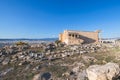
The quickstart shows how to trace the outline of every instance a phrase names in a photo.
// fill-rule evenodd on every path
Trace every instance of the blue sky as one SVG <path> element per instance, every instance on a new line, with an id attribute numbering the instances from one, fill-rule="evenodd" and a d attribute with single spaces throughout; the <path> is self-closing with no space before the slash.
<path id="1" fill-rule="evenodd" d="M 47 38 L 58 37 L 58 34 L 64 30 L 66 29 L 71 30 L 89 31 L 93 31 L 98 30 L 96 29 L 102 30 L 101 35 L 103 37 L 120 37 L 120 0 L 0 0 L 0 38 Z"/>

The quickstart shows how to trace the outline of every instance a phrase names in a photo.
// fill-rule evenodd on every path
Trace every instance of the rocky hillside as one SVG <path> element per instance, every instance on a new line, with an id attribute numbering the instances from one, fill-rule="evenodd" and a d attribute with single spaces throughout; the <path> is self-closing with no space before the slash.
<path id="1" fill-rule="evenodd" d="M 0 80 L 119 80 L 120 74 L 119 75 L 120 67 L 119 69 L 120 61 L 120 48 L 118 45 L 108 44 L 92 44 L 76 45 L 68 46 L 64 44 L 58 43 L 42 43 L 38 44 L 31 44 L 33 45 L 27 44 L 23 44 L 6 46 L 0 49 Z"/>

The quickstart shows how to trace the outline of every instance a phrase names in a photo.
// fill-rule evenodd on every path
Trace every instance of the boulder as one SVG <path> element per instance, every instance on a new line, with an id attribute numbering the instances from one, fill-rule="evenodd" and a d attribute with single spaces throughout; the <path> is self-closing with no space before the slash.
<path id="1" fill-rule="evenodd" d="M 102 66 L 98 65 L 93 65 L 86 69 L 86 72 L 89 80 L 113 80 L 116 76 L 117 78 L 117 76 L 119 73 L 120 69 L 118 64 L 114 63 L 108 63 Z"/>

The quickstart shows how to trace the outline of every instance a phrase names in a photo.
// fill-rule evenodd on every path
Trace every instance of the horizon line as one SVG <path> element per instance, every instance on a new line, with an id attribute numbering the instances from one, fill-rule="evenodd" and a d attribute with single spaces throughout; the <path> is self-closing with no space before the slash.
<path id="1" fill-rule="evenodd" d="M 0 38 L 1 39 L 54 39 L 52 38 Z M 57 38 L 59 37 L 55 37 L 53 38 Z"/>

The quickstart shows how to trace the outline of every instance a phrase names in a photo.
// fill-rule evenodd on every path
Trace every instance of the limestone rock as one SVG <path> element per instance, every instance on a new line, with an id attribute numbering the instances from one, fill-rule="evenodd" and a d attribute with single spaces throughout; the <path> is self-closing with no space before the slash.
<path id="1" fill-rule="evenodd" d="M 32 80 L 41 80 L 41 75 L 40 74 L 36 74 L 33 78 Z"/>
<path id="2" fill-rule="evenodd" d="M 3 65 L 7 65 L 10 61 L 10 59 L 9 58 L 5 58 L 5 59 L 2 63 Z"/>
<path id="3" fill-rule="evenodd" d="M 78 62 L 79 63 L 74 63 L 74 65 L 75 67 L 71 70 L 77 74 L 81 71 L 83 67 L 84 67 L 86 66 L 82 63 Z"/>
<path id="4" fill-rule="evenodd" d="M 85 70 L 81 71 L 83 72 L 78 73 L 77 80 L 87 80 L 88 78 L 87 79 L 87 74 Z"/>
<path id="5" fill-rule="evenodd" d="M 87 75 L 89 80 L 111 80 L 119 74 L 120 69 L 118 64 L 114 63 L 107 63 L 107 64 L 102 66 L 98 65 L 94 65 L 89 67 L 89 68 L 86 69 Z"/>

